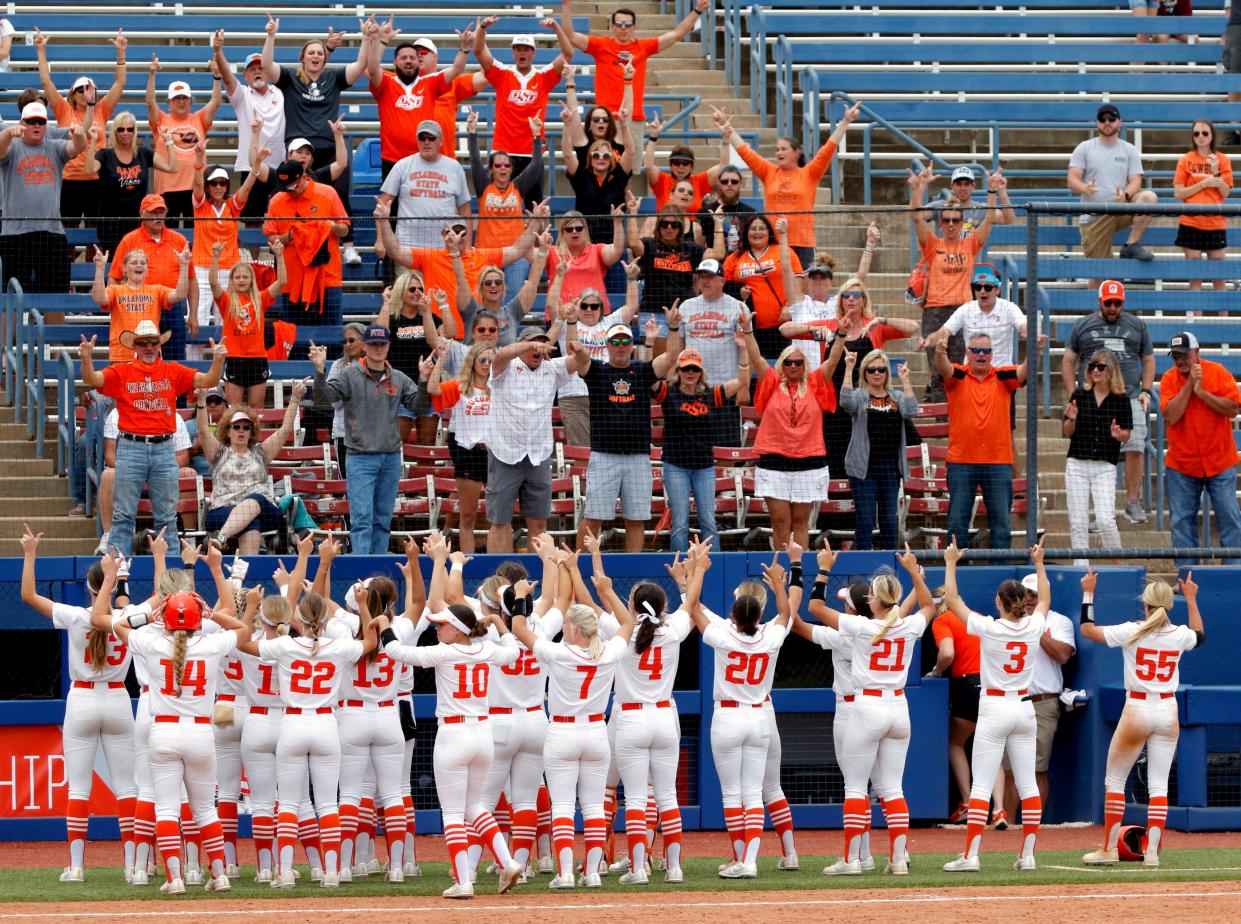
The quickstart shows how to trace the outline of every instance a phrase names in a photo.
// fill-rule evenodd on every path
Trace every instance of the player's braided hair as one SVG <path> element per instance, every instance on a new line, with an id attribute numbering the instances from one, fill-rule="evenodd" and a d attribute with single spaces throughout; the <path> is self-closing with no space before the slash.
<path id="1" fill-rule="evenodd" d="M 876 604 L 887 609 L 882 624 L 879 630 L 872 639 L 872 644 L 878 644 L 886 635 L 889 630 L 900 617 L 900 606 L 901 586 L 899 581 L 894 574 L 885 572 L 875 575 L 870 582 L 870 593 L 873 613 Z"/>
<path id="2" fill-rule="evenodd" d="M 175 695 L 178 699 L 182 693 L 183 674 L 186 657 L 186 650 L 188 639 L 188 632 L 184 630 L 178 630 L 173 633 L 173 671 L 175 687 Z"/>
<path id="3" fill-rule="evenodd" d="M 91 666 L 94 671 L 99 671 L 103 669 L 107 655 L 108 634 L 92 629 L 88 633 L 88 653 Z M 94 562 L 87 573 L 87 585 L 92 598 L 97 595 L 102 586 L 104 574 L 99 562 Z"/>
<path id="4" fill-rule="evenodd" d="M 316 593 L 310 593 L 305 595 L 300 599 L 298 608 L 305 634 L 313 639 L 311 655 L 316 657 L 319 651 L 320 638 L 324 633 L 328 615 L 327 604 L 323 597 Z"/>
<path id="5" fill-rule="evenodd" d="M 603 644 L 600 635 L 598 618 L 594 610 L 590 607 L 583 604 L 574 603 L 569 608 L 565 615 L 566 620 L 573 624 L 588 640 L 588 650 L 591 658 L 596 660 L 602 652 Z"/>
<path id="6" fill-rule="evenodd" d="M 1146 618 L 1127 644 L 1132 645 L 1153 632 L 1159 631 L 1170 624 L 1168 610 L 1173 604 L 1173 589 L 1164 581 L 1153 581 L 1147 584 L 1140 598 L 1147 608 Z"/>
<path id="7" fill-rule="evenodd" d="M 997 590 L 997 598 L 1001 611 L 1000 616 L 1014 616 L 1020 618 L 1025 614 L 1025 588 L 1019 581 L 1012 579 L 1007 579 L 1000 584 Z"/>
<path id="8" fill-rule="evenodd" d="M 665 593 L 659 585 L 646 581 L 636 583 L 631 594 L 630 607 L 638 616 L 638 626 L 634 641 L 635 651 L 640 654 L 644 652 L 650 647 L 659 628 L 663 625 L 667 602 Z"/>
<path id="9" fill-rule="evenodd" d="M 391 616 L 391 609 L 397 599 L 397 587 L 390 577 L 382 575 L 377 575 L 368 579 L 364 591 L 366 595 L 367 610 L 372 620 L 383 613 Z M 380 653 L 380 649 L 378 645 L 366 657 L 369 662 L 374 662 Z M 363 639 L 365 628 L 359 618 L 359 625 L 355 637 L 359 641 Z"/>

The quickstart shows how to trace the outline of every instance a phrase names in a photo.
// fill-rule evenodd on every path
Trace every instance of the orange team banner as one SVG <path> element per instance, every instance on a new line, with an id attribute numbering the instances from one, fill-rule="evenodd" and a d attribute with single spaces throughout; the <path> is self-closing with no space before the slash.
<path id="1" fill-rule="evenodd" d="M 65 817 L 68 787 L 63 753 L 61 727 L 49 725 L 0 727 L 0 818 Z M 113 793 L 98 771 L 97 763 L 91 793 L 90 810 L 93 815 L 116 815 L 116 803 Z M 102 747 L 96 759 L 102 758 Z"/>

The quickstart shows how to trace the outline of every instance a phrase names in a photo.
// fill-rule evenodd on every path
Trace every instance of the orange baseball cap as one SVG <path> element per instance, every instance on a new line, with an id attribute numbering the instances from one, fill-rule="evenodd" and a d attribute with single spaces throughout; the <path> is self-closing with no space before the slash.
<path id="1" fill-rule="evenodd" d="M 167 211 L 167 205 L 165 200 L 161 194 L 148 194 L 141 199 L 140 207 L 140 211 L 153 212 L 159 210 Z"/>
<path id="2" fill-rule="evenodd" d="M 703 359 L 699 351 L 692 349 L 685 349 L 679 355 L 677 361 L 677 367 L 682 368 L 686 366 L 694 366 L 703 367 Z"/>
<path id="3" fill-rule="evenodd" d="M 1099 286 L 1098 295 L 1100 300 L 1124 300 L 1125 294 L 1124 286 L 1121 282 L 1114 280 L 1106 280 Z"/>

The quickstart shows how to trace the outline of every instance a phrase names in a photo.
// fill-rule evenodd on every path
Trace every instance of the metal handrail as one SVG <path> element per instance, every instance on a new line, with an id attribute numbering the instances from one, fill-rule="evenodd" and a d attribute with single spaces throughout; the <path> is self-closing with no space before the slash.
<path id="1" fill-rule="evenodd" d="M 22 423 L 24 396 L 22 390 L 25 379 L 24 334 L 24 295 L 21 284 L 13 277 L 8 283 L 5 294 L 5 310 L 8 321 L 6 328 L 5 361 L 9 375 L 6 387 L 6 401 L 12 404 L 14 411 L 14 423 Z"/>
<path id="2" fill-rule="evenodd" d="M 70 466 L 74 464 L 76 448 L 76 431 L 75 410 L 76 404 L 75 381 L 75 368 L 71 351 L 62 349 L 57 351 L 54 365 L 57 381 L 57 454 L 56 463 L 57 473 L 63 476 L 68 474 Z"/>
<path id="3" fill-rule="evenodd" d="M 27 373 L 24 383 L 24 397 L 28 438 L 34 440 L 36 445 L 36 457 L 42 459 L 45 451 L 46 409 L 46 391 L 44 350 L 45 346 L 44 323 L 42 312 L 36 309 L 31 309 L 29 318 L 24 328 L 25 332 L 24 342 L 27 361 Z"/>

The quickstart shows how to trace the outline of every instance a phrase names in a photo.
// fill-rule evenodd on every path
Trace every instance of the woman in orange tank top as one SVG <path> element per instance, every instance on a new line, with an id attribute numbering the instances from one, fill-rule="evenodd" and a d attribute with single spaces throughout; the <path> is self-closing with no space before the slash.
<path id="1" fill-rule="evenodd" d="M 213 297 L 222 319 L 222 341 L 228 344 L 229 356 L 226 360 L 222 384 L 229 405 L 245 404 L 253 408 L 265 407 L 266 382 L 269 376 L 265 331 L 267 313 L 287 281 L 283 244 L 276 239 L 271 245 L 277 272 L 276 280 L 264 291 L 257 288 L 254 270 L 249 262 L 237 262 L 228 273 L 226 286 L 220 284 L 219 260 L 226 246 L 222 240 L 213 243 L 210 282 Z"/>

